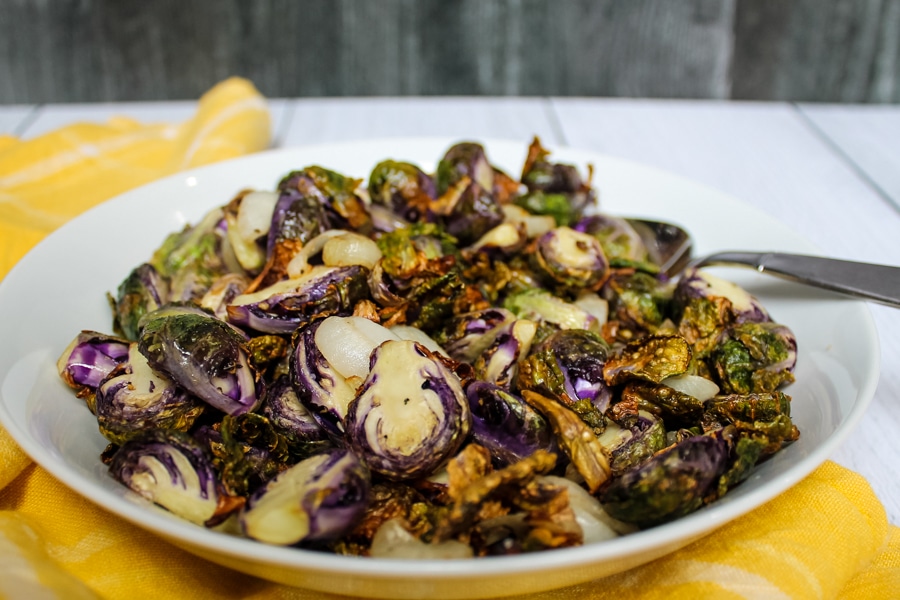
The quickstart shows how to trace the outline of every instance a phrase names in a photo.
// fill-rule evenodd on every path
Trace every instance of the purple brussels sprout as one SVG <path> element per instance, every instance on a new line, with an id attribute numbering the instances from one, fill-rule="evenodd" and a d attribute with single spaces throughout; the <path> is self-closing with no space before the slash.
<path id="1" fill-rule="evenodd" d="M 117 295 L 113 303 L 115 325 L 128 340 L 136 341 L 140 335 L 139 322 L 143 316 L 159 308 L 167 302 L 169 293 L 168 283 L 150 263 L 144 263 L 133 270 L 119 286 L 117 291 Z"/>
<path id="2" fill-rule="evenodd" d="M 318 266 L 298 278 L 283 280 L 263 289 L 236 297 L 226 308 L 229 322 L 247 328 L 264 333 L 281 334 L 292 333 L 318 316 L 338 314 L 349 315 L 357 301 L 368 297 L 368 270 L 358 265 L 339 267 Z"/>
<path id="3" fill-rule="evenodd" d="M 146 356 L 151 367 L 167 375 L 179 385 L 191 392 L 208 404 L 230 415 L 242 414 L 254 410 L 260 402 L 263 383 L 257 370 L 248 357 L 247 340 L 230 325 L 204 313 L 168 311 L 164 308 L 157 317 L 155 312 L 147 316 L 139 343 L 139 350 Z"/>
<path id="4" fill-rule="evenodd" d="M 468 363 L 474 363 L 482 354 L 506 328 L 516 320 L 515 315 L 508 310 L 501 308 L 488 308 L 483 310 L 459 314 L 450 319 L 443 329 L 435 335 L 435 341 L 455 360 Z"/>
<path id="5" fill-rule="evenodd" d="M 449 149 L 438 165 L 436 176 L 437 191 L 451 208 L 445 216 L 444 223 L 447 232 L 464 244 L 472 243 L 503 221 L 503 212 L 494 194 L 495 171 L 488 161 L 484 148 L 479 144 L 471 142 L 464 142 L 455 145 Z M 452 197 L 452 201 L 448 200 L 448 195 Z"/>
<path id="6" fill-rule="evenodd" d="M 174 430 L 152 429 L 140 432 L 121 446 L 112 457 L 108 472 L 117 480 L 138 494 L 177 515 L 196 524 L 203 524 L 215 515 L 219 501 L 216 477 L 211 459 L 203 447 L 186 433 Z"/>
<path id="7" fill-rule="evenodd" d="M 671 521 L 688 514 L 701 507 L 707 500 L 709 495 L 717 492 L 718 481 L 728 465 L 729 449 L 725 441 L 712 436 L 694 436 L 685 439 L 611 481 L 601 492 L 600 500 L 608 514 L 616 519 L 643 527 L 647 527 Z"/>
<path id="8" fill-rule="evenodd" d="M 794 381 L 793 371 L 797 361 L 797 341 L 792 331 L 786 326 L 772 322 L 745 323 L 729 328 L 719 343 L 713 350 L 709 358 L 710 366 L 716 374 L 724 392 L 742 394 L 772 392 L 784 385 Z"/>
<path id="9" fill-rule="evenodd" d="M 566 227 L 558 227 L 541 236 L 537 241 L 535 251 L 531 256 L 531 261 L 535 271 L 547 281 L 550 286 L 563 292 L 576 292 L 580 290 L 596 288 L 606 277 L 609 271 L 609 263 L 598 240 L 592 236 Z"/>
<path id="10" fill-rule="evenodd" d="M 434 221 L 436 217 L 433 206 L 436 196 L 435 184 L 432 178 L 412 163 L 386 160 L 377 164 L 371 172 L 368 184 L 368 191 L 372 202 L 388 207 L 396 214 L 410 222 Z"/>
<path id="11" fill-rule="evenodd" d="M 302 453 L 306 453 L 310 449 L 324 449 L 332 445 L 329 435 L 319 422 L 301 402 L 296 391 L 292 385 L 289 378 L 283 376 L 267 387 L 266 400 L 262 409 L 262 414 L 267 417 L 273 428 L 286 439 L 290 447 Z"/>
<path id="12" fill-rule="evenodd" d="M 409 480 L 429 475 L 456 453 L 468 434 L 471 423 L 469 405 L 458 377 L 445 366 L 440 359 L 415 341 L 385 341 L 372 354 L 370 372 L 349 407 L 345 424 L 348 443 L 373 470 L 393 480 Z"/>
<path id="13" fill-rule="evenodd" d="M 330 317 L 323 320 L 318 320 L 303 328 L 295 335 L 293 352 L 290 362 L 290 372 L 291 380 L 300 400 L 316 420 L 328 433 L 336 438 L 342 438 L 349 406 L 355 395 L 358 384 L 368 374 L 369 356 L 374 347 L 382 340 L 378 335 L 383 333 L 383 339 L 396 338 L 387 329 L 359 317 Z M 341 358 L 341 364 L 335 365 L 328 360 L 326 354 Z"/>
<path id="14" fill-rule="evenodd" d="M 645 462 L 668 445 L 665 427 L 662 420 L 647 412 L 642 410 L 637 412 L 635 418 L 629 419 L 628 426 L 621 426 L 614 422 L 609 422 L 605 430 L 598 438 L 601 444 L 608 451 L 613 477 L 617 476 Z"/>
<path id="15" fill-rule="evenodd" d="M 548 158 L 550 153 L 540 144 L 539 138 L 535 138 L 530 147 L 522 172 L 521 181 L 527 188 L 527 192 L 515 199 L 515 203 L 533 214 L 553 216 L 558 226 L 566 226 L 578 221 L 589 206 L 596 204 L 596 194 L 590 184 L 590 169 L 587 180 L 583 179 L 577 169 L 571 165 L 550 162 Z"/>
<path id="16" fill-rule="evenodd" d="M 610 350 L 608 344 L 597 334 L 584 330 L 571 329 L 556 331 L 543 340 L 520 365 L 515 386 L 520 390 L 528 389 L 556 399 L 569 407 L 585 401 L 604 414 L 610 403 L 612 393 L 604 378 L 603 370 Z"/>
<path id="17" fill-rule="evenodd" d="M 476 381 L 467 386 L 466 393 L 472 415 L 472 435 L 475 442 L 488 449 L 498 466 L 505 466 L 519 461 L 531 455 L 539 449 L 559 454 L 559 450 L 555 437 L 549 424 L 545 418 L 519 397 L 491 383 Z"/>
<path id="18" fill-rule="evenodd" d="M 57 360 L 57 369 L 64 382 L 78 392 L 78 396 L 88 398 L 88 407 L 95 413 L 93 395 L 100 383 L 120 364 L 128 360 L 130 341 L 89 330 L 84 330 L 78 334 Z"/>
<path id="19" fill-rule="evenodd" d="M 520 360 L 528 356 L 533 341 L 537 332 L 537 323 L 526 319 L 518 319 L 503 327 L 496 335 L 491 343 L 473 363 L 474 371 L 477 378 L 497 385 L 504 388 L 509 389 L 517 374 Z"/>
<path id="20" fill-rule="evenodd" d="M 203 413 L 205 405 L 164 375 L 153 370 L 139 350 L 137 343 L 132 343 L 126 361 L 118 365 L 97 387 L 95 408 L 100 431 L 109 441 L 120 445 L 145 429 L 169 429 L 185 431 L 189 430 L 199 415 Z"/>
<path id="21" fill-rule="evenodd" d="M 324 208 L 327 220 L 327 229 L 345 229 L 367 234 L 371 228 L 371 220 L 364 202 L 356 193 L 360 180 L 347 177 L 337 172 L 313 165 L 288 174 L 280 182 L 278 188 L 282 193 L 295 191 L 302 195 L 316 199 Z"/>
<path id="22" fill-rule="evenodd" d="M 324 542 L 336 540 L 357 524 L 367 509 L 371 485 L 369 470 L 353 453 L 346 450 L 333 450 L 306 459 L 288 468 L 251 495 L 240 515 L 241 529 L 247 537 L 266 543 L 278 545 L 293 545 L 305 542 Z"/>
<path id="23" fill-rule="evenodd" d="M 734 324 L 767 322 L 771 320 L 767 311 L 757 299 L 734 283 L 716 277 L 702 270 L 689 268 L 682 274 L 674 291 L 672 301 L 674 318 L 679 332 L 691 345 L 697 358 L 705 358 L 718 343 L 726 330 Z"/>

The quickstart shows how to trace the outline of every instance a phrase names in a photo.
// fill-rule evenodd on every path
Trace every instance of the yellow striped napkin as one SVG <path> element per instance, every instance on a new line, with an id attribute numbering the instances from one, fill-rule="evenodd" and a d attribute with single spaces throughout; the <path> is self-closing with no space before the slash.
<path id="1" fill-rule="evenodd" d="M 843 599 L 900 598 L 900 529 L 889 525 L 883 508 L 864 479 L 830 461 L 785 494 L 684 549 L 632 571 L 576 587 L 529 596 L 528 600 L 647 599 Z M 164 598 L 333 599 L 337 596 L 291 588 L 250 577 L 200 559 L 108 513 L 69 490 L 31 462 L 0 427 L 0 600 L 37 598 L 131 600 Z M 77 213 L 121 192 L 178 170 L 263 149 L 269 144 L 269 117 L 264 100 L 246 80 L 230 79 L 215 87 L 200 99 L 195 117 L 182 125 L 145 125 L 123 118 L 104 124 L 75 124 L 28 142 L 0 136 L 0 277 L 46 234 Z"/>

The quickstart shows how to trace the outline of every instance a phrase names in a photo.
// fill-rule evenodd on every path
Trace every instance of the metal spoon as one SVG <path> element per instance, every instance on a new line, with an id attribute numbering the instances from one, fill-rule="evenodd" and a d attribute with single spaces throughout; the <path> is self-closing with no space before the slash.
<path id="1" fill-rule="evenodd" d="M 732 251 L 720 252 L 696 259 L 691 258 L 692 243 L 689 234 L 681 228 L 669 223 L 640 219 L 625 219 L 631 224 L 647 246 L 652 260 L 661 266 L 661 271 L 670 276 L 676 275 L 688 267 L 695 267 L 716 265 L 743 266 L 755 269 L 759 272 L 900 308 L 900 267 L 856 262 L 813 256 L 771 252 L 754 252 Z"/>

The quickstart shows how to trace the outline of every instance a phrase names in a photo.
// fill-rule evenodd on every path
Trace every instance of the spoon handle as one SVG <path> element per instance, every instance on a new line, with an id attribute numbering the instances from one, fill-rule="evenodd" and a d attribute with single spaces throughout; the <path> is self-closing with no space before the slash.
<path id="1" fill-rule="evenodd" d="M 723 252 L 707 256 L 691 266 L 718 265 L 735 265 L 748 266 L 764 273 L 882 303 L 891 306 L 900 308 L 900 268 L 891 266 L 855 262 L 811 256 L 779 253 Z"/>

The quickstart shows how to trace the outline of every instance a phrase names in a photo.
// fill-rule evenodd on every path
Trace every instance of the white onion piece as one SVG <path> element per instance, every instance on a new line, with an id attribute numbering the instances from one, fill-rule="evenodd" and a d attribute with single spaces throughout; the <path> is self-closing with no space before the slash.
<path id="1" fill-rule="evenodd" d="M 705 401 L 716 396 L 719 392 L 719 387 L 712 381 L 704 377 L 693 375 L 679 375 L 664 379 L 661 383 L 677 391 L 691 396 L 701 401 Z"/>
<path id="2" fill-rule="evenodd" d="M 505 221 L 513 223 L 520 223 L 524 224 L 527 237 L 530 239 L 544 234 L 556 227 L 556 223 L 553 217 L 548 215 L 535 215 L 518 206 L 510 204 L 506 204 L 501 207 L 503 211 Z"/>
<path id="3" fill-rule="evenodd" d="M 393 325 L 388 329 L 392 332 L 397 335 L 400 339 L 418 342 L 432 352 L 440 354 L 444 356 L 449 356 L 445 350 L 425 332 L 415 327 L 407 325 Z"/>
<path id="4" fill-rule="evenodd" d="M 330 239 L 349 233 L 344 230 L 335 229 L 328 230 L 308 241 L 292 259 L 288 264 L 287 271 L 289 278 L 298 278 L 310 269 L 309 259 L 319 253 Z"/>
<path id="5" fill-rule="evenodd" d="M 519 243 L 525 241 L 521 238 L 524 234 L 517 223 L 509 222 L 505 222 L 493 228 L 487 232 L 477 241 L 471 247 L 472 250 L 477 250 L 485 246 L 504 248 L 512 247 Z"/>
<path id="6" fill-rule="evenodd" d="M 347 231 L 345 234 L 328 239 L 322 249 L 322 262 L 328 266 L 347 266 L 360 265 L 372 270 L 377 261 L 381 259 L 382 254 L 375 241 L 362 235 Z"/>
<path id="7" fill-rule="evenodd" d="M 242 198 L 238 209 L 236 225 L 238 233 L 243 240 L 255 240 L 268 233 L 270 228 L 274 209 L 279 197 L 279 193 L 263 191 L 255 191 L 247 194 Z"/>
<path id="8" fill-rule="evenodd" d="M 608 301 L 599 297 L 596 293 L 589 292 L 581 294 L 575 301 L 574 304 L 598 320 L 598 324 L 602 325 L 607 322 L 608 318 L 609 308 Z"/>
<path id="9" fill-rule="evenodd" d="M 567 487 L 569 497 L 569 504 L 575 514 L 576 522 L 582 527 L 584 544 L 612 539 L 621 535 L 636 531 L 636 527 L 613 518 L 606 513 L 599 501 L 578 484 L 566 478 L 548 475 L 540 478 L 543 482 Z"/>
<path id="10" fill-rule="evenodd" d="M 388 329 L 363 317 L 333 317 L 324 319 L 315 333 L 315 344 L 328 363 L 345 378 L 356 377 L 364 378 L 369 374 L 370 352 L 386 340 L 400 341 L 399 337 Z"/>
<path id="11" fill-rule="evenodd" d="M 427 544 L 414 537 L 400 523 L 398 519 L 389 519 L 380 526 L 373 537 L 369 556 L 378 558 L 415 559 L 468 559 L 474 556 L 472 549 L 464 543 L 454 540 L 449 540 L 434 544 Z"/>

